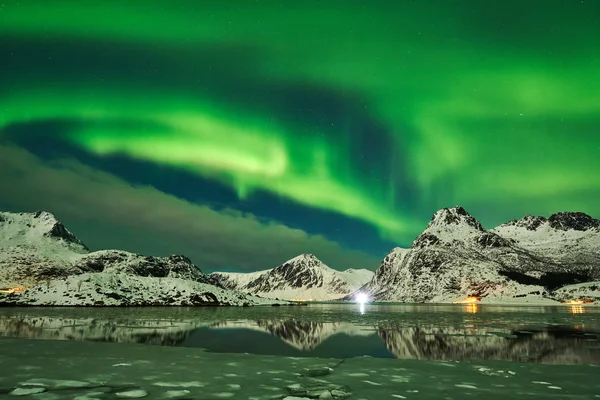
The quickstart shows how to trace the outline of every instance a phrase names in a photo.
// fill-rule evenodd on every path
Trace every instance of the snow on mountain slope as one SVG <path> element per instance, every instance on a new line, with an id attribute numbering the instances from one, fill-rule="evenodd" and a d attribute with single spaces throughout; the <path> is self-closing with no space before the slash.
<path id="1" fill-rule="evenodd" d="M 224 288 L 233 289 L 241 288 L 246 286 L 257 279 L 271 271 L 271 269 L 267 270 L 263 270 L 254 272 L 246 273 L 222 272 L 214 272 L 209 274 L 209 276 L 218 281 Z"/>
<path id="2" fill-rule="evenodd" d="M 42 245 L 46 247 L 50 246 L 52 251 L 57 249 L 52 246 L 52 244 L 58 245 L 71 251 L 78 253 L 87 253 L 87 249 L 83 243 L 73 234 L 69 231 L 50 213 L 43 211 L 39 211 L 35 213 L 18 213 L 0 212 L 0 248 L 3 249 L 15 246 L 38 246 Z"/>
<path id="3" fill-rule="evenodd" d="M 282 304 L 282 302 L 248 295 L 203 283 L 176 278 L 167 278 L 146 277 L 120 273 L 84 273 L 50 281 L 26 290 L 18 295 L 12 295 L 5 298 L 5 304 L 35 306 L 39 305 L 50 306 L 175 306 L 263 305 Z"/>
<path id="4" fill-rule="evenodd" d="M 396 247 L 385 257 L 378 268 L 376 269 L 372 278 L 367 284 L 360 288 L 358 291 L 366 293 L 374 300 L 393 299 L 395 289 L 399 286 L 405 278 L 404 274 L 401 270 L 405 257 L 410 254 L 410 250 Z M 346 298 L 353 301 L 353 293 Z"/>
<path id="5" fill-rule="evenodd" d="M 143 256 L 139 254 L 116 250 L 103 250 L 87 254 L 79 259 L 75 265 L 83 270 L 91 270 L 95 272 L 116 273 L 123 273 L 141 276 L 164 278 L 180 278 L 209 284 L 212 283 L 206 274 L 202 273 L 187 257 L 179 255 L 173 255 L 166 257 Z"/>
<path id="6" fill-rule="evenodd" d="M 576 300 L 590 300 L 597 303 L 600 302 L 600 281 L 594 281 L 577 284 L 564 286 L 556 290 L 552 293 L 552 297 L 558 301 L 565 302 Z"/>
<path id="7" fill-rule="evenodd" d="M 29 286 L 43 280 L 58 277 L 62 277 L 81 272 L 73 263 L 80 259 L 88 251 L 84 244 L 70 232 L 48 212 L 25 213 L 14 213 L 0 212 L 0 287 Z"/>
<path id="8" fill-rule="evenodd" d="M 215 283 L 204 274 L 186 257 L 175 255 L 167 257 L 154 257 L 116 250 L 104 250 L 89 253 L 85 245 L 50 213 L 41 211 L 34 213 L 0 213 L 0 288 L 21 286 L 30 287 L 54 278 L 64 278 L 71 275 L 91 272 L 124 273 L 142 276 L 182 278 L 205 283 Z"/>
<path id="9" fill-rule="evenodd" d="M 519 220 L 514 220 L 493 229 L 491 231 L 515 243 L 522 248 L 540 257 L 549 258 L 556 264 L 568 266 L 570 271 L 580 271 L 590 275 L 595 279 L 600 279 L 600 220 L 593 219 L 587 214 L 575 212 L 564 212 L 554 214 L 549 218 L 529 215 Z"/>
<path id="10" fill-rule="evenodd" d="M 312 254 L 302 254 L 273 269 L 245 274 L 241 273 L 235 273 L 215 272 L 209 275 L 217 280 L 225 287 L 242 291 L 266 297 L 293 300 L 317 301 L 338 299 L 356 290 L 372 277 L 372 271 L 364 270 L 355 270 L 337 271 L 328 267 Z"/>
<path id="11" fill-rule="evenodd" d="M 460 300 L 470 296 L 484 297 L 496 300 L 529 296 L 547 296 L 559 281 L 568 283 L 569 279 L 576 281 L 580 276 L 568 276 L 564 272 L 569 269 L 555 261 L 529 251 L 513 238 L 505 238 L 494 232 L 485 230 L 481 224 L 461 207 L 456 207 L 437 211 L 424 232 L 416 238 L 410 249 L 395 249 L 384 259 L 374 275 L 372 280 L 360 289 L 377 301 L 426 302 L 450 302 Z"/>
<path id="12" fill-rule="evenodd" d="M 457 241 L 465 241 L 479 235 L 485 231 L 480 222 L 466 212 L 464 208 L 459 206 L 452 208 L 445 208 L 438 211 L 434 214 L 431 220 L 428 224 L 425 230 L 417 239 L 416 244 L 423 244 L 432 240 L 434 244 L 440 241 L 447 243 L 451 243 Z M 432 239 L 434 235 L 438 239 Z"/>
<path id="13" fill-rule="evenodd" d="M 337 271 L 342 276 L 343 276 L 348 283 L 349 287 L 355 288 L 359 288 L 371 279 L 375 272 L 367 269 L 347 269 L 341 272 Z"/>

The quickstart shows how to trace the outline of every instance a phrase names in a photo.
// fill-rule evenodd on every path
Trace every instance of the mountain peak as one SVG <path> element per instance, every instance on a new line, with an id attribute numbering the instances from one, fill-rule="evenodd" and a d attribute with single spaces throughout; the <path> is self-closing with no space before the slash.
<path id="1" fill-rule="evenodd" d="M 32 213 L 32 217 L 39 220 L 52 222 L 53 223 L 58 222 L 58 221 L 55 216 L 50 212 L 41 210 L 39 211 L 34 212 L 36 213 Z"/>
<path id="2" fill-rule="evenodd" d="M 559 212 L 554 214 L 553 214 L 548 218 L 541 216 L 526 215 L 526 216 L 518 220 L 512 220 L 500 226 L 499 228 L 510 227 L 524 228 L 529 231 L 537 231 L 540 227 L 549 225 L 552 229 L 563 231 L 573 230 L 578 231 L 586 231 L 595 228 L 600 228 L 600 220 L 595 219 L 588 215 L 582 212 Z"/>
<path id="3" fill-rule="evenodd" d="M 240 290 L 266 297 L 287 299 L 322 300 L 331 300 L 338 299 L 358 289 L 371 279 L 373 272 L 368 270 L 355 270 L 349 269 L 345 271 L 334 270 L 325 264 L 314 255 L 309 253 L 305 253 L 291 259 L 272 269 L 250 273 L 239 273 L 235 274 L 222 272 L 216 272 L 210 275 L 225 287 Z"/>
<path id="4" fill-rule="evenodd" d="M 426 229 L 437 227 L 446 227 L 450 225 L 467 225 L 479 231 L 486 231 L 478 220 L 473 217 L 461 206 L 457 206 L 450 208 L 444 208 L 436 212 L 433 216 Z"/>
<path id="5" fill-rule="evenodd" d="M 25 225 L 29 228 L 38 227 L 42 230 L 45 226 L 50 229 L 53 225 L 59 222 L 52 213 L 45 211 L 37 211 L 33 213 L 23 212 L 14 213 L 12 212 L 0 212 L 0 222 L 8 224 L 21 223 Z"/>
<path id="6" fill-rule="evenodd" d="M 0 212 L 0 239 L 3 239 L 4 243 L 17 244 L 20 242 L 29 243 L 37 241 L 43 238 L 48 238 L 60 241 L 84 250 L 88 251 L 87 247 L 72 233 L 60 222 L 56 218 L 52 213 L 45 211 L 38 211 L 33 213 L 19 212 L 21 213 Z"/>
<path id="7" fill-rule="evenodd" d="M 600 220 L 593 219 L 592 217 L 582 212 L 559 212 L 551 215 L 548 221 L 552 228 L 565 231 L 569 230 L 584 231 L 594 228 L 600 228 Z"/>
<path id="8" fill-rule="evenodd" d="M 278 271 L 288 270 L 295 269 L 293 270 L 308 269 L 317 270 L 326 269 L 330 269 L 320 260 L 313 254 L 309 253 L 304 253 L 286 261 L 274 269 L 272 271 Z"/>
<path id="9" fill-rule="evenodd" d="M 286 263 L 302 261 L 318 260 L 318 259 L 314 254 L 310 253 L 303 253 L 287 261 L 286 262 Z"/>
<path id="10" fill-rule="evenodd" d="M 444 243 L 451 243 L 457 240 L 464 240 L 480 234 L 487 231 L 483 227 L 480 222 L 473 217 L 461 206 L 449 208 L 444 208 L 436 212 L 433 216 L 426 229 L 412 243 L 412 248 L 421 248 Z"/>
<path id="11" fill-rule="evenodd" d="M 512 226 L 521 227 L 526 229 L 530 231 L 534 231 L 545 223 L 546 223 L 548 219 L 542 216 L 534 216 L 529 214 L 518 220 L 511 220 L 503 226 Z"/>

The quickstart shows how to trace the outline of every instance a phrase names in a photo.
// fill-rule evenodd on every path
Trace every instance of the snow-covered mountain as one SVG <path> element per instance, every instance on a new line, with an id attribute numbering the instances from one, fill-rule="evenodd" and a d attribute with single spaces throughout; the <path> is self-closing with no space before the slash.
<path id="1" fill-rule="evenodd" d="M 551 259 L 556 264 L 565 268 L 564 272 L 571 271 L 580 271 L 585 274 L 589 274 L 595 279 L 600 279 L 600 220 L 593 219 L 589 215 L 578 212 L 563 212 L 554 214 L 548 218 L 529 215 L 519 220 L 514 220 L 494 228 L 492 232 L 512 241 L 522 248 L 540 257 Z"/>
<path id="2" fill-rule="evenodd" d="M 378 301 L 425 302 L 451 302 L 474 296 L 494 300 L 549 296 L 551 291 L 563 285 L 600 279 L 600 236 L 598 232 L 599 221 L 580 213 L 565 213 L 555 214 L 547 220 L 538 219 L 531 223 L 526 219 L 509 223 L 488 231 L 460 206 L 440 210 L 434 214 L 425 231 L 416 238 L 409 249 L 395 248 L 384 259 L 371 280 L 359 290 Z"/>
<path id="3" fill-rule="evenodd" d="M 0 248 L 19 246 L 23 247 L 44 245 L 45 249 L 44 256 L 50 256 L 56 253 L 57 247 L 79 253 L 87 253 L 88 249 L 76 236 L 65 228 L 51 213 L 43 211 L 39 211 L 34 213 L 18 213 L 0 212 Z"/>
<path id="4" fill-rule="evenodd" d="M 124 273 L 142 276 L 181 278 L 206 283 L 214 283 L 187 258 L 178 254 L 167 257 L 153 257 L 117 250 L 106 250 L 90 252 L 82 242 L 51 214 L 47 212 L 25 213 L 14 213 L 0 212 L 0 288 L 21 286 L 30 287 L 49 280 L 87 272 Z"/>
<path id="5" fill-rule="evenodd" d="M 44 211 L 33 213 L 0 213 L 0 288 L 28 288 L 21 294 L 2 298 L 3 304 L 32 305 L 245 305 L 270 304 L 275 302 L 223 288 L 216 281 L 205 274 L 185 256 L 153 257 L 117 250 L 106 250 L 90 252 L 85 245 L 50 213 Z"/>
<path id="6" fill-rule="evenodd" d="M 272 269 L 250 273 L 237 273 L 215 272 L 208 275 L 220 283 L 224 287 L 266 297 L 293 300 L 302 300 L 309 301 L 338 299 L 355 291 L 371 279 L 373 272 L 365 269 L 348 269 L 344 271 L 337 271 L 327 266 L 312 254 L 302 254 Z"/>
<path id="7" fill-rule="evenodd" d="M 25 213 L 14 213 L 0 212 L 0 287 L 30 286 L 42 280 L 57 278 L 80 272 L 80 269 L 73 264 L 89 252 L 84 244 L 70 232 L 48 212 Z"/>
<path id="8" fill-rule="evenodd" d="M 364 292 L 377 301 L 422 302 L 451 302 L 478 295 L 483 302 L 556 299 L 564 300 L 571 296 L 595 297 L 600 283 L 600 222 L 583 213 L 557 213 L 548 218 L 527 216 L 487 230 L 461 207 L 441 209 L 434 214 L 425 231 L 416 238 L 409 249 L 395 248 L 384 259 L 375 273 L 365 269 L 340 271 L 329 268 L 313 255 L 304 253 L 275 268 L 246 274 L 217 272 L 206 276 L 185 256 L 151 257 L 118 250 L 89 251 L 85 245 L 49 212 L 23 213 L 0 213 L 0 288 L 30 287 L 20 298 L 23 304 L 102 304 L 108 305 L 145 304 L 181 305 L 186 304 L 258 304 L 262 302 L 249 295 L 290 300 L 332 300 L 353 297 L 356 292 Z M 123 293 L 115 282 L 130 285 L 137 291 L 155 291 L 150 295 L 139 292 Z M 89 284 L 89 291 L 75 296 L 71 288 Z M 156 283 L 159 278 L 168 284 L 166 290 Z M 200 292 L 213 295 L 193 297 Z M 173 297 L 173 291 L 182 295 Z"/>

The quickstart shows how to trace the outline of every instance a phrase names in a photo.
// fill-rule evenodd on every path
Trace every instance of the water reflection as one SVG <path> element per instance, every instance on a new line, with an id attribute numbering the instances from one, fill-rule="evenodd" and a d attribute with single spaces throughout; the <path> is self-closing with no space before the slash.
<path id="1" fill-rule="evenodd" d="M 479 305 L 477 304 L 465 304 L 464 307 L 466 312 L 469 313 L 477 313 Z"/>
<path id="2" fill-rule="evenodd" d="M 570 312 L 573 314 L 581 314 L 585 312 L 585 308 L 581 305 L 571 305 L 570 308 Z"/>
<path id="3" fill-rule="evenodd" d="M 600 352 L 591 346 L 591 342 L 598 343 L 599 334 L 580 331 L 571 327 L 550 326 L 542 328 L 505 331 L 457 329 L 440 329 L 435 327 L 391 329 L 380 329 L 378 333 L 387 346 L 388 350 L 398 358 L 409 359 L 464 360 L 497 360 L 544 363 L 549 364 L 584 364 L 595 363 L 600 360 Z"/>
<path id="4" fill-rule="evenodd" d="M 66 340 L 81 340 L 178 346 L 199 346 L 211 351 L 256 353 L 260 347 L 262 353 L 294 356 L 347 357 L 370 355 L 376 357 L 394 357 L 403 359 L 454 360 L 501 360 L 555 364 L 591 364 L 600 362 L 600 332 L 597 325 L 591 324 L 595 329 L 586 329 L 586 325 L 575 321 L 570 325 L 550 314 L 547 321 L 555 320 L 555 324 L 529 325 L 531 314 L 522 315 L 519 323 L 506 324 L 502 319 L 487 320 L 477 304 L 460 305 L 464 319 L 447 321 L 443 319 L 448 313 L 437 312 L 437 321 L 420 319 L 418 313 L 388 314 L 370 324 L 368 318 L 373 309 L 366 313 L 364 304 L 358 306 L 361 317 L 356 320 L 325 321 L 291 318 L 278 318 L 272 311 L 269 318 L 231 318 L 223 320 L 218 312 L 209 318 L 199 318 L 183 313 L 176 318 L 168 318 L 132 313 L 92 317 L 76 316 L 67 318 L 59 315 L 50 316 L 41 314 L 27 315 L 26 311 L 0 316 L 0 336 Z"/>

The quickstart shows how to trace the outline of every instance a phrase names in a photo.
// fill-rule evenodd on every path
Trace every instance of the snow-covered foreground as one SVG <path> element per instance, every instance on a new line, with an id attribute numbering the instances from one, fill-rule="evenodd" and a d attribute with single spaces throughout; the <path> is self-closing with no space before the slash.
<path id="1" fill-rule="evenodd" d="M 292 400 L 316 398 L 327 399 L 458 399 L 468 397 L 491 399 L 515 399 L 554 398 L 587 399 L 600 398 L 600 366 L 563 366 L 524 364 L 503 362 L 442 362 L 365 358 L 337 359 L 297 358 L 240 354 L 214 354 L 198 349 L 100 343 L 6 339 L 0 339 L 0 395 L 25 395 L 37 399 L 107 399 L 130 398 L 161 399 L 175 398 L 188 399 L 250 399 L 254 400 L 281 399 Z"/>

